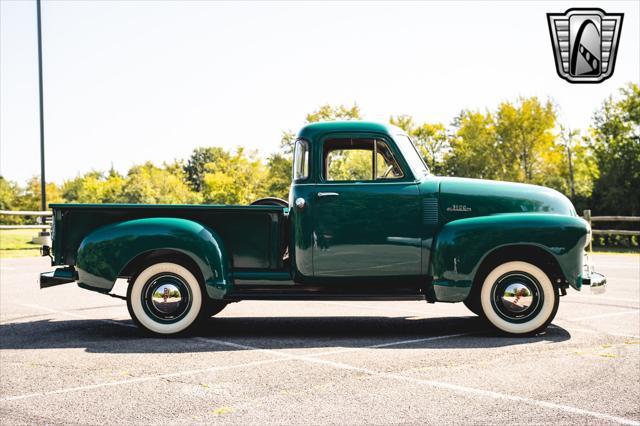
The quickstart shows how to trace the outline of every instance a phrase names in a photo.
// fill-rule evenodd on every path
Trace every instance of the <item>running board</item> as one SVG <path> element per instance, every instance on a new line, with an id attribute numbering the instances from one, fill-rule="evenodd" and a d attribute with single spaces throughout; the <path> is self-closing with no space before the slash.
<path id="1" fill-rule="evenodd" d="M 257 300 L 300 301 L 304 300 L 309 301 L 406 301 L 421 301 L 425 300 L 425 295 L 415 293 L 407 294 L 368 294 L 346 293 L 326 293 L 304 292 L 235 292 L 226 296 L 225 299 L 230 301 L 251 300 Z"/>

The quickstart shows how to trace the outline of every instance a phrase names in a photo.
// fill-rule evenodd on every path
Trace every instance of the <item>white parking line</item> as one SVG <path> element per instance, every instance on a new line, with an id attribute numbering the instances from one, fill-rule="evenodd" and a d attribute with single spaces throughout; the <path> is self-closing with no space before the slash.
<path id="1" fill-rule="evenodd" d="M 130 379 L 75 387 L 63 388 L 55 390 L 0 398 L 0 402 L 17 400 L 49 395 L 73 392 L 112 386 L 132 384 L 149 381 L 224 370 L 259 365 L 283 361 L 287 359 L 297 359 L 299 356 L 273 350 L 242 345 L 211 338 L 198 337 L 193 339 L 207 343 L 214 343 L 238 349 L 251 350 L 278 356 L 278 358 L 251 362 L 227 366 L 220 366 L 194 370 L 190 370 L 153 376 L 148 376 Z M 352 352 L 364 349 L 372 349 L 445 339 L 469 335 L 473 333 L 454 334 L 391 342 L 362 347 L 338 349 L 311 354 L 313 356 L 321 356 Z M 92 317 L 30 304 L 18 304 L 22 306 L 77 318 L 90 319 Z M 128 327 L 136 327 L 135 325 L 104 319 L 94 319 L 95 321 Z"/>
<path id="2" fill-rule="evenodd" d="M 632 314 L 640 314 L 639 310 L 628 310 L 616 312 L 589 316 L 574 318 L 568 318 L 562 319 L 565 321 L 578 321 L 595 319 L 604 318 L 623 315 Z"/>
<path id="3" fill-rule="evenodd" d="M 640 422 L 629 419 L 561 404 L 546 401 L 523 397 L 492 391 L 464 386 L 438 381 L 429 380 L 406 376 L 401 374 L 381 372 L 367 368 L 355 366 L 344 363 L 319 359 L 316 358 L 319 354 L 309 356 L 285 354 L 275 350 L 259 348 L 246 345 L 223 341 L 216 339 L 206 339 L 216 343 L 240 349 L 265 351 L 273 354 L 277 353 L 298 360 L 330 366 L 337 369 L 355 371 L 361 372 L 372 376 L 385 378 L 422 384 L 441 389 L 449 390 L 461 394 L 466 395 L 470 394 L 479 396 L 520 402 L 535 406 L 553 409 L 610 421 L 622 424 L 633 425 L 640 425 Z"/>
<path id="4" fill-rule="evenodd" d="M 239 364 L 206 368 L 204 369 L 190 370 L 151 376 L 147 376 L 124 380 L 109 382 L 105 382 L 89 385 L 65 388 L 42 392 L 6 397 L 0 398 L 0 402 L 8 401 L 12 401 L 50 395 L 67 393 L 107 387 L 132 384 L 183 376 L 231 369 L 266 364 L 273 362 L 282 361 L 281 357 L 276 359 L 262 360 Z"/>
<path id="5" fill-rule="evenodd" d="M 315 358 L 324 354 L 297 355 L 284 352 L 210 338 L 198 338 L 198 340 L 205 341 L 239 349 L 258 351 L 279 356 L 281 361 L 285 359 L 292 359 L 324 365 L 343 370 L 357 371 L 373 376 L 421 384 L 441 389 L 445 389 L 463 395 L 474 395 L 483 397 L 513 401 L 600 419 L 628 425 L 640 425 L 640 423 L 634 420 L 547 401 L 517 396 L 503 393 L 442 382 L 411 377 L 395 373 L 386 373 L 367 368 L 354 366 L 349 364 Z M 150 376 L 127 380 L 69 388 L 65 388 L 47 392 L 29 394 L 3 398 L 0 401 L 7 401 L 61 393 L 65 393 L 118 385 L 136 383 L 180 376 L 267 363 L 279 361 L 275 360 L 265 360 L 231 366 L 222 366 L 205 369 L 171 373 L 155 376 Z M 346 352 L 385 346 L 390 346 L 429 340 L 460 336 L 461 335 L 437 336 L 429 338 L 400 341 L 360 348 L 351 348 L 342 350 Z M 125 326 L 131 325 L 109 320 L 99 320 Z M 61 310 L 55 313 L 70 314 L 75 317 L 85 317 L 78 314 L 67 313 Z M 50 308 L 40 307 L 36 305 L 22 305 L 49 310 Z M 331 351 L 323 355 L 331 353 L 339 353 L 336 351 Z"/>

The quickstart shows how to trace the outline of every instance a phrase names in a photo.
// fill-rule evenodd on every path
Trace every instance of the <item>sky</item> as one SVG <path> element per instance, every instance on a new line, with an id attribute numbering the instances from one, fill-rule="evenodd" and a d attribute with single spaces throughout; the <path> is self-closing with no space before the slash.
<path id="1" fill-rule="evenodd" d="M 185 159 L 197 146 L 245 147 L 258 150 L 265 156 L 278 150 L 282 130 L 296 130 L 304 124 L 304 116 L 324 104 L 358 104 L 365 119 L 386 122 L 391 115 L 410 114 L 419 122 L 449 122 L 463 109 L 495 109 L 499 103 L 530 95 L 552 100 L 559 107 L 561 123 L 572 128 L 587 128 L 594 112 L 604 99 L 626 83 L 640 80 L 640 1 L 619 2 L 322 2 L 42 1 L 46 181 L 62 182 L 89 171 L 114 168 L 124 173 L 134 164 Z M 38 109 L 36 18 L 35 1 L 0 0 L 0 175 L 22 183 L 40 172 Z M 600 84 L 574 85 L 560 79 L 556 73 L 545 13 L 561 13 L 571 7 L 594 7 L 625 14 L 614 76 Z"/>

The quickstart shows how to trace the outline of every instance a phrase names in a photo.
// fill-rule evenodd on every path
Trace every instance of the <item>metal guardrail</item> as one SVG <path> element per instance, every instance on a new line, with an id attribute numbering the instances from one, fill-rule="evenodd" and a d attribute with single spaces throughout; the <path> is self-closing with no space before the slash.
<path id="1" fill-rule="evenodd" d="M 583 217 L 589 224 L 591 226 L 593 222 L 640 222 L 640 217 L 636 216 L 591 216 L 591 210 L 584 210 Z M 640 230 L 630 230 L 608 229 L 592 229 L 592 235 L 620 235 L 632 237 L 633 236 L 640 236 Z M 589 244 L 589 251 L 592 251 L 592 241 Z"/>
<path id="2" fill-rule="evenodd" d="M 20 211 L 4 210 L 0 210 L 0 215 L 8 215 L 29 216 L 42 216 L 40 217 L 48 216 L 52 216 L 52 212 L 50 211 Z"/>
<path id="3" fill-rule="evenodd" d="M 37 229 L 48 230 L 52 226 L 46 223 L 47 218 L 52 217 L 52 211 L 20 211 L 4 210 L 0 210 L 0 215 L 15 216 L 36 216 L 40 218 L 44 219 L 45 223 L 41 224 L 14 225 L 0 225 L 0 230 L 25 229 Z"/>

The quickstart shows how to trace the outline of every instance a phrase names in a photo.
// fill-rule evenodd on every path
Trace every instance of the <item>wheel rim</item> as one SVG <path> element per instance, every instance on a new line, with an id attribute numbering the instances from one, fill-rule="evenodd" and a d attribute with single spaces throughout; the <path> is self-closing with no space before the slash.
<path id="1" fill-rule="evenodd" d="M 542 307 L 544 298 L 541 286 L 537 279 L 530 275 L 524 272 L 510 272 L 497 279 L 492 288 L 491 297 L 491 303 L 494 310 L 500 317 L 507 321 L 514 323 L 520 323 L 525 322 L 536 316 Z"/>
<path id="2" fill-rule="evenodd" d="M 173 274 L 159 274 L 149 279 L 145 284 L 141 293 L 141 299 L 144 310 L 150 318 L 157 322 L 167 324 L 176 322 L 183 318 L 189 311 L 192 303 L 192 296 L 189 287 L 180 276 Z"/>

